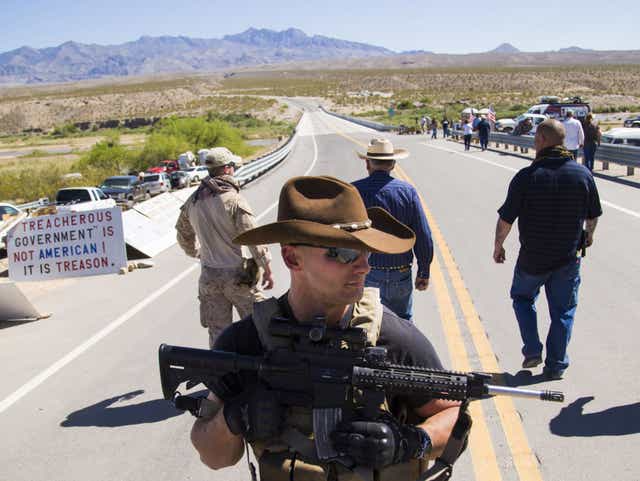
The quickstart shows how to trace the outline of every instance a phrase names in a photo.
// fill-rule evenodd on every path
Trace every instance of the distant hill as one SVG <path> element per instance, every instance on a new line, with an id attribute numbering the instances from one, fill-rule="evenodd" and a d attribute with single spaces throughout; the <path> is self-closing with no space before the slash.
<path id="1" fill-rule="evenodd" d="M 500 66 L 531 66 L 585 64 L 640 64 L 640 51 L 596 51 L 573 46 L 553 52 L 523 52 L 506 42 L 489 52 L 469 54 L 436 54 L 427 50 L 419 49 L 397 53 L 383 47 L 317 35 L 310 36 L 298 29 L 292 28 L 281 31 L 251 28 L 239 34 L 227 35 L 220 39 L 206 39 L 181 36 L 141 37 L 137 40 L 117 45 L 84 44 L 70 41 L 57 46 L 39 49 L 24 47 L 0 54 L 0 84 L 29 84 L 63 82 L 102 78 L 181 73 L 193 73 L 246 68 L 272 69 L 293 68 L 307 69 L 366 68 L 400 68 Z"/>
<path id="2" fill-rule="evenodd" d="M 563 53 L 583 53 L 596 52 L 595 50 L 589 49 L 584 49 L 580 47 L 574 46 L 570 46 L 572 47 L 558 49 L 558 52 Z"/>
<path id="3" fill-rule="evenodd" d="M 520 50 L 515 47 L 509 43 L 502 43 L 498 47 L 488 52 L 491 53 L 503 53 L 507 54 L 520 53 Z"/>
<path id="4" fill-rule="evenodd" d="M 228 35 L 220 39 L 200 39 L 181 36 L 142 37 L 135 41 L 109 46 L 83 44 L 69 41 L 56 47 L 37 49 L 24 47 L 0 54 L 0 83 L 23 83 L 62 82 L 98 78 L 108 76 L 124 76 L 179 72 L 184 73 L 216 70 L 241 66 L 251 66 L 298 61 L 338 58 L 342 59 L 392 55 L 393 51 L 380 47 L 317 35 L 309 36 L 302 31 L 294 28 L 278 32 L 272 30 L 251 28 L 237 35 Z"/>
<path id="5" fill-rule="evenodd" d="M 404 51 L 400 52 L 400 55 L 407 55 L 426 54 L 433 54 L 435 53 L 431 51 L 421 50 L 407 50 L 409 51 Z"/>

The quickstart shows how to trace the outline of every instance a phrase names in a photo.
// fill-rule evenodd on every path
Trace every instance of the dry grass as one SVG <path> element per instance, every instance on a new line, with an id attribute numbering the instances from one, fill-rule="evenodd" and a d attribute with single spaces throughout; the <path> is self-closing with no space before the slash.
<path id="1" fill-rule="evenodd" d="M 433 106 L 441 107 L 446 103 L 463 99 L 474 105 L 500 104 L 505 106 L 516 105 L 529 105 L 536 102 L 540 95 L 582 96 L 588 99 L 597 110 L 604 109 L 612 110 L 640 104 L 640 65 L 616 65 L 612 66 L 583 66 L 516 68 L 449 68 L 374 70 L 339 70 L 271 72 L 243 74 L 221 81 L 225 90 L 248 94 L 321 96 L 329 99 L 333 104 L 346 111 L 360 111 L 387 107 L 391 101 L 425 101 Z M 380 92 L 391 96 L 373 95 L 365 96 L 357 95 L 365 91 L 372 93 Z"/>

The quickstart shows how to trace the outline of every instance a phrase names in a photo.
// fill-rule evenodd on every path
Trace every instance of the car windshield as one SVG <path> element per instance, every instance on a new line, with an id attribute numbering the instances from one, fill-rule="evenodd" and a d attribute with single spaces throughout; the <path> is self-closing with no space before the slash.
<path id="1" fill-rule="evenodd" d="M 198 168 L 196 167 L 188 167 L 190 168 L 185 169 L 185 171 L 190 172 L 194 171 Z"/>
<path id="2" fill-rule="evenodd" d="M 613 143 L 613 138 L 609 136 L 605 135 L 603 135 L 601 139 L 601 142 L 606 143 Z"/>
<path id="3" fill-rule="evenodd" d="M 113 178 L 109 179 L 106 179 L 103 183 L 101 187 L 104 188 L 128 188 L 131 183 L 132 182 L 128 179 L 124 178 Z"/>
<path id="4" fill-rule="evenodd" d="M 62 203 L 91 201 L 91 197 L 89 192 L 85 189 L 67 189 L 65 190 L 60 190 L 56 197 L 56 201 Z"/>
<path id="5" fill-rule="evenodd" d="M 0 206 L 0 221 L 4 215 L 9 215 L 13 216 L 18 214 L 18 210 L 12 207 L 8 206 Z"/>
<path id="6" fill-rule="evenodd" d="M 155 174 L 157 175 L 145 175 L 143 179 L 143 182 L 147 183 L 150 182 L 158 181 L 159 179 L 159 175 Z"/>

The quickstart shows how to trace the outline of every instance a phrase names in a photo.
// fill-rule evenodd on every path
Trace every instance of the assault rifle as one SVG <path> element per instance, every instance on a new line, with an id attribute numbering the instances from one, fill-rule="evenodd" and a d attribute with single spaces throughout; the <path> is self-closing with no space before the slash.
<path id="1" fill-rule="evenodd" d="M 173 400 L 179 409 L 188 409 L 194 402 L 176 391 L 184 381 L 188 390 L 201 383 L 208 387 L 228 373 L 252 372 L 262 385 L 277 394 L 279 402 L 286 405 L 313 408 L 315 455 L 322 462 L 341 461 L 330 440 L 330 434 L 340 421 L 351 419 L 357 414 L 374 420 L 377 416 L 387 394 L 418 394 L 440 399 L 462 401 L 465 406 L 468 401 L 498 395 L 510 395 L 559 402 L 565 401 L 563 393 L 556 391 L 538 391 L 490 385 L 491 375 L 479 372 L 468 373 L 388 363 L 386 349 L 382 347 L 366 347 L 366 332 L 360 328 L 334 329 L 323 324 L 311 325 L 298 325 L 275 318 L 270 325 L 270 333 L 274 336 L 291 340 L 290 348 L 275 349 L 260 356 L 251 356 L 222 351 L 197 349 L 163 344 L 159 347 L 160 374 L 164 399 Z"/>

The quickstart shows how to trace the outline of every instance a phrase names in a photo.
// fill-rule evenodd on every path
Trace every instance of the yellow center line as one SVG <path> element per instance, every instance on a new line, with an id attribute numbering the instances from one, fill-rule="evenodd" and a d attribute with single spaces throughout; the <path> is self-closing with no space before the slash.
<path id="1" fill-rule="evenodd" d="M 499 366 L 483 326 L 473 304 L 471 297 L 442 233 L 431 212 L 420 195 L 422 205 L 430 225 L 434 241 L 438 248 L 448 272 L 467 325 L 478 354 L 482 369 L 488 372 L 499 373 Z M 542 477 L 539 469 L 537 460 L 531 449 L 521 420 L 513 402 L 509 397 L 495 396 L 493 401 L 501 421 L 502 428 L 510 450 L 514 465 L 521 481 L 542 481 Z M 398 173 L 408 182 L 416 186 L 399 165 L 395 167 Z"/>
<path id="2" fill-rule="evenodd" d="M 478 314 L 449 248 L 432 214 L 422 199 L 421 199 L 425 213 L 428 219 L 434 240 L 441 254 L 449 275 L 474 344 L 478 353 L 482 369 L 488 372 L 497 373 L 500 369 L 498 363 Z M 517 472 L 521 481 L 541 481 L 542 479 L 537 460 L 530 448 L 526 434 L 520 417 L 511 398 L 504 396 L 497 396 L 493 398 Z M 400 170 L 406 178 L 405 173 Z"/>
<path id="3" fill-rule="evenodd" d="M 471 371 L 470 364 L 451 298 L 437 256 L 434 256 L 431 266 L 431 276 L 433 280 L 433 286 L 444 332 L 450 354 L 453 369 L 461 371 Z M 469 438 L 469 449 L 471 453 L 473 467 L 476 480 L 501 481 L 501 476 L 483 408 L 481 403 L 477 402 L 469 404 L 469 411 L 474 423 Z"/>
<path id="4" fill-rule="evenodd" d="M 437 257 L 435 255 L 431 267 L 431 273 L 433 280 L 433 286 L 447 344 L 451 359 L 453 369 L 461 371 L 470 371 L 471 367 L 466 350 L 451 297 Z M 487 426 L 486 419 L 481 403 L 470 403 L 469 411 L 473 419 L 473 426 L 469 439 L 469 448 L 471 455 L 475 478 L 478 481 L 501 481 L 502 477 L 498 465 L 490 434 Z M 366 149 L 366 144 L 336 129 L 334 124 L 335 133 L 340 136 Z M 420 197 L 421 202 L 424 207 L 424 200 Z M 407 179 L 406 174 L 399 172 Z"/>

